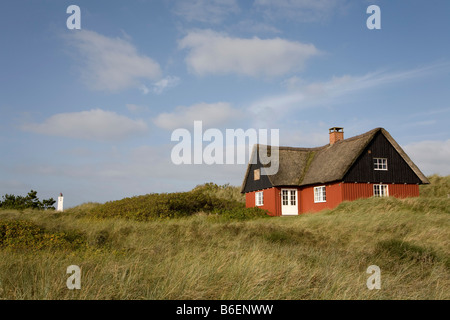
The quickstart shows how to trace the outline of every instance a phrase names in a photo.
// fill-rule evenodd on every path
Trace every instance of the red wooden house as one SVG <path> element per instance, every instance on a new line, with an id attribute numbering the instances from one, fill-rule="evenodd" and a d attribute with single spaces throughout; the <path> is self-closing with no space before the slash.
<path id="1" fill-rule="evenodd" d="M 333 208 L 343 201 L 375 196 L 414 197 L 419 195 L 419 184 L 429 184 L 428 180 L 387 131 L 382 128 L 377 128 L 361 135 L 345 139 L 343 135 L 343 128 L 335 127 L 329 130 L 330 143 L 322 147 L 310 148 L 279 147 L 279 162 L 278 173 L 271 175 L 260 174 L 265 167 L 260 163 L 258 154 L 259 144 L 254 148 L 252 154 L 252 159 L 257 159 L 248 164 L 241 190 L 246 195 L 246 207 L 260 207 L 269 211 L 270 215 L 296 215 L 307 212 L 313 212 L 328 208 Z"/>

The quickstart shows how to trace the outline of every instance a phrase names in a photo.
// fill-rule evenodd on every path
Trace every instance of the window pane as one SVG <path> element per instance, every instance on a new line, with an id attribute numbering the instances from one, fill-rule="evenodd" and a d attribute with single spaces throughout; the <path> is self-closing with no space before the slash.
<path id="1" fill-rule="evenodd" d="M 388 186 L 386 185 L 374 185 L 374 196 L 377 197 L 387 197 L 388 195 Z"/>
<path id="2" fill-rule="evenodd" d="M 286 190 L 282 190 L 282 204 L 284 205 L 288 205 L 288 191 Z"/>
<path id="3" fill-rule="evenodd" d="M 291 190 L 291 205 L 296 205 L 296 192 L 295 190 Z"/>
<path id="4" fill-rule="evenodd" d="M 257 192 L 255 195 L 255 200 L 256 206 L 262 206 L 263 204 L 263 192 Z"/>
<path id="5" fill-rule="evenodd" d="M 374 158 L 373 161 L 374 165 L 374 169 L 377 170 L 387 170 L 387 159 L 385 158 Z"/>
<path id="6" fill-rule="evenodd" d="M 319 187 L 315 187 L 314 190 L 314 202 L 326 202 L 326 188 L 325 186 L 321 186 Z"/>

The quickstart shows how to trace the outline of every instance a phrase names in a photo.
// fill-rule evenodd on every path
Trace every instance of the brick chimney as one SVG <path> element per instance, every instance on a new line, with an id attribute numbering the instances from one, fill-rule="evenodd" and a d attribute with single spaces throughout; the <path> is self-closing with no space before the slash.
<path id="1" fill-rule="evenodd" d="M 336 142 L 344 139 L 344 135 L 343 128 L 341 127 L 333 127 L 329 129 L 329 133 L 330 145 L 332 145 Z"/>

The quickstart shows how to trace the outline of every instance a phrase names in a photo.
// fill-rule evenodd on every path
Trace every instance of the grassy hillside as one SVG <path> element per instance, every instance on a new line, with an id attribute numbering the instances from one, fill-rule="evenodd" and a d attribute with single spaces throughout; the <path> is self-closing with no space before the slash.
<path id="1" fill-rule="evenodd" d="M 433 175 L 429 177 L 428 178 L 431 184 L 426 185 L 422 185 L 418 188 L 420 188 L 420 194 L 424 197 L 450 197 L 450 176 L 445 176 Z"/>
<path id="2" fill-rule="evenodd" d="M 273 217 L 261 218 L 251 216 L 244 220 L 218 213 L 208 214 L 204 212 L 179 218 L 140 220 L 121 215 L 102 216 L 94 213 L 105 205 L 85 204 L 62 213 L 27 211 L 22 212 L 7 210 L 0 211 L 0 298 L 13 299 L 450 299 L 450 199 L 446 195 L 450 190 L 433 185 L 422 191 L 422 197 L 401 200 L 393 198 L 374 198 L 343 203 L 335 209 L 293 217 Z M 66 268 L 74 263 L 82 269 L 81 290 L 68 290 Z M 366 283 L 369 276 L 366 271 L 371 264 L 381 268 L 381 290 L 367 290 Z M 450 178 L 445 177 L 438 182 L 444 186 Z M 206 192 L 213 192 L 209 186 Z"/>
<path id="3" fill-rule="evenodd" d="M 251 216 L 257 215 L 264 217 L 266 212 L 257 208 L 246 209 L 243 195 L 238 191 L 237 187 L 233 187 L 228 185 L 221 186 L 211 183 L 198 186 L 189 192 L 167 193 L 158 194 L 156 193 L 126 198 L 120 200 L 108 202 L 102 205 L 94 206 L 87 210 L 83 213 L 93 216 L 101 218 L 119 217 L 141 221 L 158 220 L 168 218 L 177 218 L 190 216 L 200 212 L 206 213 L 223 214 L 228 216 L 243 217 L 247 214 Z"/>

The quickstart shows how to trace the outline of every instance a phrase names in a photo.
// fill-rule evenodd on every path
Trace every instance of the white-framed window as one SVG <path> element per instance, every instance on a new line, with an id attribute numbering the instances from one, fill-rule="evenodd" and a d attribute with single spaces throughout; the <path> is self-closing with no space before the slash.
<path id="1" fill-rule="evenodd" d="M 389 196 L 388 189 L 388 185 L 378 184 L 374 184 L 373 187 L 374 196 L 377 197 L 385 197 Z"/>
<path id="2" fill-rule="evenodd" d="M 256 206 L 262 206 L 264 204 L 263 197 L 263 191 L 259 191 L 261 192 L 256 192 L 255 195 L 255 202 Z"/>
<path id="3" fill-rule="evenodd" d="M 286 206 L 291 205 L 291 206 L 295 206 L 297 201 L 296 200 L 297 191 L 293 189 L 292 190 L 288 190 L 284 189 L 283 191 L 282 189 L 282 205 Z"/>
<path id="4" fill-rule="evenodd" d="M 317 186 L 319 187 L 314 187 L 314 201 L 315 203 L 326 202 L 326 190 L 325 186 Z"/>
<path id="5" fill-rule="evenodd" d="M 290 205 L 295 206 L 296 204 L 296 190 L 290 190 Z"/>
<path id="6" fill-rule="evenodd" d="M 289 190 L 282 190 L 282 205 L 285 206 L 289 205 Z"/>
<path id="7" fill-rule="evenodd" d="M 388 170 L 387 167 L 387 158 L 375 158 L 373 159 L 374 165 L 374 170 Z"/>

